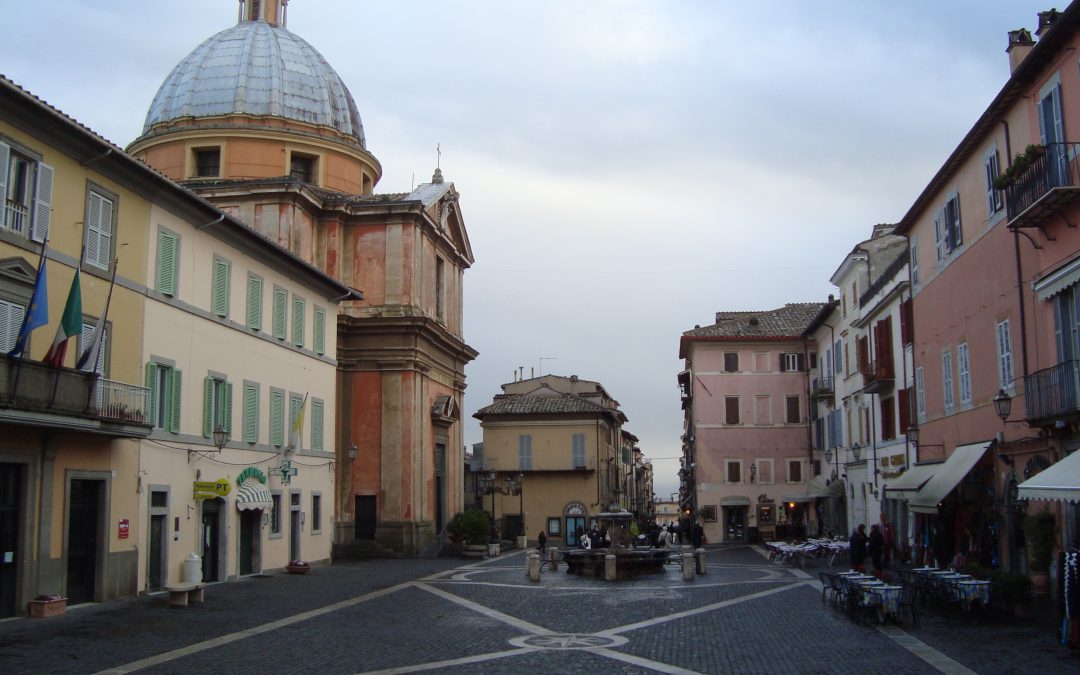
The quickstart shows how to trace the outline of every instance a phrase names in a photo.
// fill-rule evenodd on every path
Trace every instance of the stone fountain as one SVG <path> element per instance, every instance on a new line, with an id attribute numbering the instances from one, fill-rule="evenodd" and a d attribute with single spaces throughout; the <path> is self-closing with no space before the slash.
<path id="1" fill-rule="evenodd" d="M 621 510 L 601 513 L 597 517 L 598 522 L 602 528 L 606 526 L 611 543 L 610 547 L 591 549 L 572 549 L 563 553 L 563 559 L 568 566 L 569 573 L 613 580 L 624 580 L 640 574 L 662 573 L 669 554 L 667 550 L 648 547 L 632 547 L 628 527 L 634 516 L 629 512 Z"/>

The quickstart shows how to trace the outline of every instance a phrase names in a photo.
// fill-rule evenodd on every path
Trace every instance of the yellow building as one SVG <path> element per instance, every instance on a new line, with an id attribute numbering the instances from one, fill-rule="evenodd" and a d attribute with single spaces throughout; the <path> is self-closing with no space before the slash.
<path id="1" fill-rule="evenodd" d="M 626 500 L 626 474 L 634 468 L 624 466 L 622 425 L 628 420 L 616 403 L 597 382 L 549 375 L 502 385 L 504 393 L 495 397 L 492 404 L 473 413 L 483 428 L 482 459 L 475 456 L 480 449 L 474 449 L 474 470 L 484 472 L 496 490 L 485 497 L 484 505 L 502 525 L 503 537 L 524 535 L 534 540 L 542 529 L 546 533 L 550 545 L 567 545 L 574 540 L 570 535 L 588 528 L 599 513 L 621 508 Z M 507 477 L 520 482 L 520 494 L 503 486 Z"/>

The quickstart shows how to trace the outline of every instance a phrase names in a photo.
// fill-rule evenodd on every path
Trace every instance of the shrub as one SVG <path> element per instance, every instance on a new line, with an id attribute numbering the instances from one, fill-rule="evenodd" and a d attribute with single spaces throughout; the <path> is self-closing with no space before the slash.
<path id="1" fill-rule="evenodd" d="M 1052 555 L 1056 525 L 1056 520 L 1053 514 L 1045 509 L 1037 513 L 1026 517 L 1023 524 L 1032 563 L 1033 571 L 1044 573 L 1048 571 Z"/>
<path id="2" fill-rule="evenodd" d="M 487 543 L 491 526 L 488 514 L 480 510 L 471 510 L 456 514 L 447 526 L 447 531 L 451 538 L 462 540 L 469 545 L 481 545 Z"/>

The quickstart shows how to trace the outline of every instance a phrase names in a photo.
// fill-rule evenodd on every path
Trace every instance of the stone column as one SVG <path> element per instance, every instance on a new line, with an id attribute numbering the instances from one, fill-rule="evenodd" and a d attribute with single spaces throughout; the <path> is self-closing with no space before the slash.
<path id="1" fill-rule="evenodd" d="M 607 581 L 617 581 L 617 574 L 616 559 L 615 555 L 610 553 L 605 555 L 604 560 L 604 579 Z"/>
<path id="2" fill-rule="evenodd" d="M 700 548 L 695 551 L 697 564 L 697 574 L 704 575 L 707 573 L 706 562 L 706 552 L 704 548 Z"/>
<path id="3" fill-rule="evenodd" d="M 693 580 L 695 575 L 694 566 L 694 557 L 692 553 L 684 552 L 682 555 L 682 571 L 684 580 Z"/>
<path id="4" fill-rule="evenodd" d="M 540 578 L 540 554 L 537 552 L 533 552 L 528 555 L 528 575 L 530 580 L 534 582 L 539 582 Z"/>

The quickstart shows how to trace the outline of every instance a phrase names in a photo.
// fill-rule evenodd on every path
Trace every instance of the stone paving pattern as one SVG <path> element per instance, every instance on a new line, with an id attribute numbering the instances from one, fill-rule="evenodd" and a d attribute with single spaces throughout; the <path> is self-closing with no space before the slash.
<path id="1" fill-rule="evenodd" d="M 754 547 L 716 547 L 708 549 L 708 574 L 686 583 L 678 566 L 668 565 L 663 573 L 614 584 L 545 570 L 539 583 L 528 582 L 521 551 L 478 562 L 457 559 L 345 561 L 301 575 L 274 574 L 207 586 L 205 603 L 184 609 L 168 608 L 165 595 L 71 608 L 62 618 L 0 620 L 0 673 L 90 673 L 125 668 L 145 658 L 168 655 L 139 673 L 348 673 L 426 670 L 443 673 L 623 673 L 670 672 L 741 673 L 933 673 L 939 670 L 877 627 L 857 624 L 822 604 L 816 566 L 801 570 L 769 563 Z M 1057 643 L 1049 621 L 958 618 L 948 623 L 938 615 L 923 613 L 919 626 L 901 625 L 899 635 L 916 639 L 928 652 L 934 650 L 977 673 L 1079 673 L 1080 658 Z M 580 644 L 548 633 L 580 635 Z"/>

